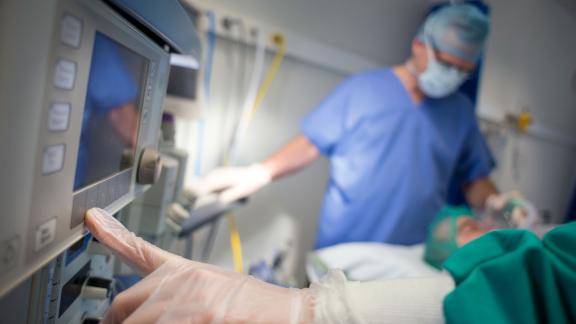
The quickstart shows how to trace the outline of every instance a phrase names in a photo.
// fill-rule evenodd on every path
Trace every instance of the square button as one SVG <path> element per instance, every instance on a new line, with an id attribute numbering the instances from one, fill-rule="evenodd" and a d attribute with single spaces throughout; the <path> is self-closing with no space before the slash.
<path id="1" fill-rule="evenodd" d="M 69 14 L 65 14 L 61 20 L 60 31 L 60 39 L 63 44 L 73 47 L 78 48 L 80 45 L 82 34 L 82 21 L 78 18 Z"/>
<path id="2" fill-rule="evenodd" d="M 53 145 L 45 147 L 43 154 L 42 173 L 45 175 L 53 173 L 60 171 L 63 167 L 64 162 L 65 144 L 56 144 L 58 145 Z"/>
<path id="3" fill-rule="evenodd" d="M 0 243 L 0 270 L 3 272 L 8 270 L 12 268 L 16 265 L 20 251 L 20 240 L 18 236 L 16 236 Z"/>
<path id="4" fill-rule="evenodd" d="M 54 241 L 56 232 L 56 218 L 53 218 L 38 227 L 36 231 L 35 248 L 36 252 L 42 249 Z"/>
<path id="5" fill-rule="evenodd" d="M 70 60 L 64 59 L 59 59 L 56 64 L 55 68 L 54 77 L 54 86 L 61 89 L 69 90 L 73 89 L 75 80 L 76 68 L 76 63 Z"/>
<path id="6" fill-rule="evenodd" d="M 51 106 L 49 111 L 48 120 L 48 129 L 51 131 L 63 131 L 67 130 L 68 126 L 71 107 L 70 103 L 54 102 Z"/>

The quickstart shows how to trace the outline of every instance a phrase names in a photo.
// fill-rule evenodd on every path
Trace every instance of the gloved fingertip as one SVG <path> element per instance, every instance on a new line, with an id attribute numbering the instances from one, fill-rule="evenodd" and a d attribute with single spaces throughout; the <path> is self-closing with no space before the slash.
<path id="1" fill-rule="evenodd" d="M 90 228 L 99 225 L 101 225 L 112 222 L 115 223 L 116 219 L 107 212 L 104 210 L 100 208 L 90 208 L 85 214 L 85 224 Z"/>
<path id="2" fill-rule="evenodd" d="M 91 233 L 100 240 L 108 239 L 108 236 L 119 236 L 117 235 L 128 231 L 119 221 L 106 211 L 100 208 L 90 208 L 85 214 L 84 222 L 86 226 Z"/>
<path id="3" fill-rule="evenodd" d="M 97 221 L 98 223 L 98 219 L 102 217 L 102 213 L 99 208 L 91 208 L 85 212 L 84 219 L 86 226 L 90 229 Z"/>
<path id="4" fill-rule="evenodd" d="M 95 207 L 96 208 L 91 208 L 86 211 L 86 216 L 96 217 L 98 218 L 105 217 L 105 216 L 107 213 L 103 209 Z"/>

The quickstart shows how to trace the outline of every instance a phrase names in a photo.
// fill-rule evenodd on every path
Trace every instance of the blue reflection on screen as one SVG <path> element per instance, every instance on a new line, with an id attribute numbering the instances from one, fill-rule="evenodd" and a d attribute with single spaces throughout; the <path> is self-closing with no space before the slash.
<path id="1" fill-rule="evenodd" d="M 133 166 L 141 102 L 141 90 L 148 63 L 146 59 L 101 33 L 96 31 L 84 110 L 74 186 L 74 191 Z"/>

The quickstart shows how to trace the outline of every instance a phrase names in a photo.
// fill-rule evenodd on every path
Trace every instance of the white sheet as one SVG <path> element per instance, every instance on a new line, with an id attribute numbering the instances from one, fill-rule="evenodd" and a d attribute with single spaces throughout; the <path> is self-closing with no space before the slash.
<path id="1" fill-rule="evenodd" d="M 405 278 L 427 277 L 440 275 L 443 273 L 423 262 L 424 245 L 403 246 L 379 243 L 346 243 L 322 249 L 309 253 L 306 267 L 309 280 L 314 283 L 325 274 L 328 269 L 340 269 L 345 273 L 348 280 L 355 281 L 368 281 Z"/>

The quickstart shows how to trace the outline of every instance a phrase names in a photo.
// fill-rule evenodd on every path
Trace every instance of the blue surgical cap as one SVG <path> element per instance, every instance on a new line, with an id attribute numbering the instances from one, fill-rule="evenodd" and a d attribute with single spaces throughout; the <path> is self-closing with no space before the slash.
<path id="1" fill-rule="evenodd" d="M 430 14 L 420 29 L 417 38 L 435 49 L 458 57 L 471 62 L 476 62 L 480 56 L 489 31 L 489 18 L 477 8 L 472 5 L 467 4 L 451 5 Z"/>

